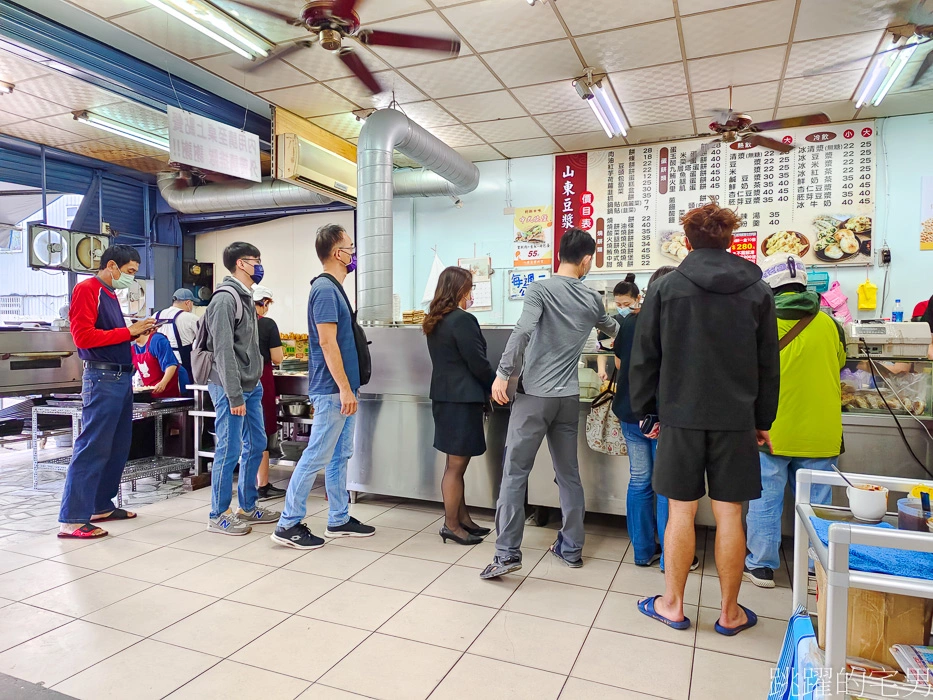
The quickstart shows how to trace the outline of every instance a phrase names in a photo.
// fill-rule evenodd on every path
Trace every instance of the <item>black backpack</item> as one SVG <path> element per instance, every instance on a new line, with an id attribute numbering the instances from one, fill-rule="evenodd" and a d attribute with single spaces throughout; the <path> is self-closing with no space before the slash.
<path id="1" fill-rule="evenodd" d="M 372 374 L 372 362 L 369 347 L 371 343 L 367 338 L 364 330 L 357 321 L 357 313 L 350 301 L 342 285 L 331 274 L 323 273 L 319 277 L 328 279 L 337 287 L 346 302 L 351 315 L 351 322 L 357 354 L 361 386 L 365 386 L 370 381 Z M 311 281 L 312 285 L 318 277 Z"/>

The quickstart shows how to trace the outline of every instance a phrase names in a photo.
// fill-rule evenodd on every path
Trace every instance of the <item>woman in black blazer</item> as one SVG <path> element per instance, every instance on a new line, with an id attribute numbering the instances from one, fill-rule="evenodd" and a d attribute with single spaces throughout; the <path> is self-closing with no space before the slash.
<path id="1" fill-rule="evenodd" d="M 491 530 L 475 525 L 468 513 L 464 498 L 464 475 L 471 457 L 485 454 L 484 409 L 496 375 L 486 357 L 486 343 L 476 318 L 464 310 L 472 305 L 472 276 L 469 271 L 458 267 L 448 267 L 440 275 L 435 295 L 423 324 L 433 368 L 430 394 L 435 422 L 434 448 L 447 455 L 446 467 L 442 482 L 446 521 L 439 533 L 445 543 L 449 539 L 464 545 L 478 544 Z"/>

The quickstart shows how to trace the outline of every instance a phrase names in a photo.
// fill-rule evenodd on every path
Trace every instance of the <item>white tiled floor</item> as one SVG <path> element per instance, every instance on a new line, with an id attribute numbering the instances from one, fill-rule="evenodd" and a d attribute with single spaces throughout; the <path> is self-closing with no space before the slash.
<path id="1" fill-rule="evenodd" d="M 732 639 L 714 633 L 719 595 L 710 537 L 697 533 L 702 568 L 688 578 L 687 614 L 695 623 L 688 632 L 674 631 L 637 613 L 637 598 L 664 590 L 660 570 L 634 567 L 623 528 L 602 522 L 590 528 L 583 569 L 569 570 L 545 552 L 555 537 L 554 528 L 526 527 L 523 571 L 496 581 L 481 581 L 477 575 L 493 554 L 492 539 L 474 548 L 442 543 L 437 535 L 440 513 L 436 505 L 366 497 L 352 507 L 355 516 L 380 528 L 374 538 L 330 542 L 322 549 L 305 553 L 272 545 L 266 525 L 239 539 L 205 532 L 206 490 L 141 507 L 138 521 L 109 525 L 112 536 L 90 544 L 57 541 L 51 533 L 0 538 L 0 671 L 84 699 L 129 698 L 186 700 L 250 696 L 271 700 L 353 700 L 458 700 L 476 697 L 507 700 L 598 700 L 764 698 L 791 607 L 786 571 L 778 573 L 779 588 L 768 592 L 744 584 L 741 601 L 761 616 L 758 627 Z M 308 513 L 326 512 L 326 503 L 315 492 Z M 319 532 L 321 517 L 309 519 Z"/>

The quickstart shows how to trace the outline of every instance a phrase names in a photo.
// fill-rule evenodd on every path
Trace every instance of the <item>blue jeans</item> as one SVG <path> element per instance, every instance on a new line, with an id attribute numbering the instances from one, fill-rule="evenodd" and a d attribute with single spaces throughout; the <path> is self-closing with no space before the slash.
<path id="1" fill-rule="evenodd" d="M 299 459 L 288 486 L 284 509 L 277 528 L 287 529 L 297 525 L 306 516 L 306 504 L 316 476 L 321 469 L 325 469 L 325 481 L 329 507 L 328 527 L 338 527 L 349 522 L 349 496 L 346 486 L 348 461 L 353 453 L 356 416 L 341 415 L 341 402 L 339 394 L 309 396 L 314 411 L 309 443 Z"/>
<path id="2" fill-rule="evenodd" d="M 266 445 L 266 439 L 261 402 L 263 390 L 259 383 L 252 391 L 244 392 L 246 416 L 231 415 L 229 401 L 222 387 L 209 382 L 208 389 L 216 411 L 215 428 L 217 439 L 212 469 L 212 500 L 210 517 L 215 518 L 229 510 L 232 499 L 232 478 L 236 463 L 240 464 L 238 491 L 239 507 L 246 511 L 254 509 L 258 498 L 257 473 Z"/>
<path id="3" fill-rule="evenodd" d="M 109 512 L 114 509 L 113 499 L 117 494 L 132 440 L 132 372 L 123 373 L 89 368 L 84 371 L 82 389 L 82 431 L 75 442 L 72 457 L 67 471 L 59 518 L 62 523 L 89 523 L 91 515 Z"/>
<path id="4" fill-rule="evenodd" d="M 626 497 L 627 527 L 634 551 L 636 564 L 647 564 L 656 551 L 659 540 L 663 549 L 664 535 L 668 518 L 668 499 L 655 493 L 652 486 L 652 477 L 655 457 L 657 450 L 657 440 L 646 439 L 637 423 L 620 423 L 628 451 L 630 466 L 630 479 Z"/>
<path id="5" fill-rule="evenodd" d="M 796 484 L 796 472 L 801 469 L 830 471 L 839 457 L 818 458 L 786 457 L 759 452 L 762 483 L 762 494 L 760 498 L 749 502 L 747 518 L 747 546 L 750 553 L 746 558 L 746 567 L 750 569 L 761 568 L 779 569 L 780 565 L 780 547 L 785 488 L 785 484 L 789 483 L 793 492 Z M 812 484 L 811 489 L 811 503 L 827 504 L 831 502 L 831 486 Z"/>

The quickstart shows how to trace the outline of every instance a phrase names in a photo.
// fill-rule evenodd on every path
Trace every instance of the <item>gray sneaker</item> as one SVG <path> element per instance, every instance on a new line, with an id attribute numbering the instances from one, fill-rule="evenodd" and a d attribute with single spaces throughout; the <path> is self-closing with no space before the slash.
<path id="1" fill-rule="evenodd" d="M 251 533 L 251 526 L 247 523 L 239 519 L 236 514 L 228 511 L 215 518 L 209 519 L 208 532 L 212 532 L 232 536 L 241 536 Z"/>
<path id="2" fill-rule="evenodd" d="M 282 513 L 271 509 L 259 508 L 258 506 L 250 511 L 246 511 L 241 508 L 238 509 L 236 515 L 240 519 L 248 522 L 257 523 L 277 523 Z"/>

